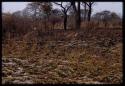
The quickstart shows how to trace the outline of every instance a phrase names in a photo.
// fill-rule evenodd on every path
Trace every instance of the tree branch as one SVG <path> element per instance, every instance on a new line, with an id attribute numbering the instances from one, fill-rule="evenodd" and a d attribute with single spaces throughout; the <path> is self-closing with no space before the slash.
<path id="1" fill-rule="evenodd" d="M 72 5 L 74 10 L 75 10 L 75 13 L 77 11 L 76 6 L 74 1 L 72 1 L 71 4 Z"/>
<path id="2" fill-rule="evenodd" d="M 66 13 L 72 5 L 70 3 L 70 7 L 69 5 L 68 8 L 66 9 Z"/>
<path id="3" fill-rule="evenodd" d="M 63 8 L 62 1 L 61 4 L 54 2 L 57 6 L 58 5 L 64 9 L 62 10 L 66 10 L 64 6 Z"/>
<path id="4" fill-rule="evenodd" d="M 61 6 L 62 5 L 56 2 L 54 2 L 54 4 L 59 5 Z"/>
<path id="5" fill-rule="evenodd" d="M 87 3 L 86 1 L 87 6 L 91 6 L 91 5 L 95 3 L 93 2 L 89 2 Z"/>

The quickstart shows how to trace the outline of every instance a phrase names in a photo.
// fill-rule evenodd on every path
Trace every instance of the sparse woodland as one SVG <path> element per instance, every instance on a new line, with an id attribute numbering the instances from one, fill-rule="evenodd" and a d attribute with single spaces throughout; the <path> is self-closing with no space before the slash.
<path id="1" fill-rule="evenodd" d="M 122 83 L 122 75 L 123 77 L 122 70 L 122 19 L 117 13 L 108 11 L 108 10 L 101 11 L 92 15 L 93 10 L 93 6 L 96 5 L 96 2 L 81 2 L 77 1 L 77 2 L 71 1 L 73 2 L 33 2 L 28 4 L 24 10 L 11 13 L 2 13 L 2 83 L 5 84 L 40 84 L 38 83 L 47 84 L 75 83 L 80 84 L 115 84 Z M 53 5 L 58 6 L 58 8 L 54 8 Z"/>

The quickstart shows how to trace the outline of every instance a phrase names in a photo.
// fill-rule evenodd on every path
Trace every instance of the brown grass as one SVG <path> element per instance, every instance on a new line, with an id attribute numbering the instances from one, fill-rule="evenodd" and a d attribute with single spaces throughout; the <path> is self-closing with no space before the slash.
<path id="1" fill-rule="evenodd" d="M 2 74 L 3 74 L 2 79 L 2 83 L 46 83 L 44 84 L 51 83 L 79 83 L 77 84 L 84 83 L 88 84 L 99 83 L 114 83 L 112 84 L 122 83 L 122 30 L 120 29 L 107 29 L 100 28 L 96 29 L 90 29 L 72 30 L 68 30 L 64 32 L 63 30 L 56 30 L 52 32 L 52 34 L 43 33 L 45 35 L 38 37 L 36 41 L 28 43 L 27 43 L 33 36 L 31 37 L 32 34 L 28 36 L 22 41 L 8 40 L 8 44 L 7 42 L 3 44 L 2 45 L 2 57 L 3 61 Z M 18 71 L 19 69 L 17 68 L 23 68 L 23 72 L 19 73 L 21 74 L 17 74 L 13 71 Z M 6 65 L 11 62 L 16 64 L 16 66 L 8 65 L 7 67 Z M 44 40 L 39 43 L 37 40 L 42 40 Z M 27 76 L 28 78 L 25 77 Z M 29 80 L 31 81 L 26 81 Z"/>

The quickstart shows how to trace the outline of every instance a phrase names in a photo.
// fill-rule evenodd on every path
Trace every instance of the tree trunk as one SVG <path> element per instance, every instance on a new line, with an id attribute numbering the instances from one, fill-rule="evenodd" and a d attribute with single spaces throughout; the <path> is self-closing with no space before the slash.
<path id="1" fill-rule="evenodd" d="M 75 2 L 72 2 L 72 4 L 75 14 L 74 12 L 75 18 L 75 29 L 80 29 L 81 18 L 80 13 L 80 2 L 78 2 L 78 10 L 76 7 Z"/>
<path id="2" fill-rule="evenodd" d="M 91 21 L 91 17 L 92 9 L 90 4 L 89 8 L 88 17 L 88 21 Z"/>
<path id="3" fill-rule="evenodd" d="M 86 13 L 87 15 L 86 10 L 86 3 L 83 4 L 85 4 L 84 9 L 85 13 L 84 11 L 84 21 L 86 21 Z"/>
<path id="4" fill-rule="evenodd" d="M 75 16 L 75 29 L 79 29 L 79 20 L 78 13 L 76 13 Z"/>
<path id="5" fill-rule="evenodd" d="M 64 17 L 64 30 L 67 30 L 67 14 L 65 12 Z"/>
<path id="6" fill-rule="evenodd" d="M 76 6 L 74 1 L 71 2 L 74 12 L 74 16 L 75 22 L 74 21 L 75 25 L 74 23 L 74 28 L 77 29 L 77 11 Z"/>
<path id="7" fill-rule="evenodd" d="M 78 3 L 78 29 L 80 29 L 81 21 L 81 17 L 80 4 L 80 0 Z"/>

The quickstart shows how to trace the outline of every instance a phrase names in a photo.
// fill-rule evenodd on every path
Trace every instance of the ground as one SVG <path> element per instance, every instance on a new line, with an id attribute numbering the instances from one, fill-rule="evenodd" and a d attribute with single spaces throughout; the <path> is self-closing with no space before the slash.
<path id="1" fill-rule="evenodd" d="M 98 29 L 94 30 L 96 29 L 87 30 L 89 29 L 77 30 L 69 30 L 65 31 L 61 30 L 56 30 L 52 32 L 48 35 L 40 36 L 39 40 L 43 40 L 41 42 L 37 43 L 36 42 L 29 44 L 25 41 L 16 41 L 12 40 L 7 43 L 7 42 L 2 44 L 2 83 L 5 84 L 9 83 L 24 84 L 36 84 L 40 83 L 45 84 L 58 84 L 64 83 L 69 84 L 67 83 L 88 84 L 112 84 L 122 83 L 122 75 L 123 77 L 122 70 L 122 30 L 120 29 Z"/>

